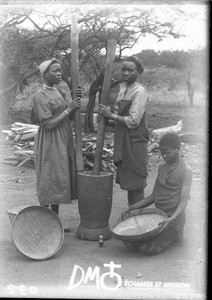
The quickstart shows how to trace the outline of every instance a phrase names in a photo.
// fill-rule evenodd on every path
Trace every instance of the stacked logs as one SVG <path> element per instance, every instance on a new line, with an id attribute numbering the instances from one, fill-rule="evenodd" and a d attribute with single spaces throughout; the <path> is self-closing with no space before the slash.
<path id="1" fill-rule="evenodd" d="M 116 168 L 113 162 L 114 158 L 113 153 L 113 134 L 109 133 L 105 136 L 104 146 L 102 152 L 101 171 L 103 171 L 115 173 L 116 169 Z M 96 134 L 91 134 L 84 137 L 82 138 L 83 144 L 83 156 L 84 170 L 93 170 L 94 160 L 96 145 L 96 141 L 97 139 Z"/>
<path id="2" fill-rule="evenodd" d="M 33 149 L 34 145 L 34 139 L 37 133 L 38 127 L 37 125 L 21 123 L 19 122 L 15 122 L 15 123 L 11 125 L 11 130 L 2 130 L 2 133 L 6 134 L 6 140 L 13 140 L 14 150 L 14 155 L 6 157 L 4 160 L 4 163 L 20 167 L 23 166 L 34 167 L 34 153 Z"/>
<path id="3" fill-rule="evenodd" d="M 1 130 L 6 136 L 6 140 L 12 140 L 14 147 L 14 155 L 5 158 L 4 163 L 20 167 L 21 166 L 34 167 L 34 140 L 37 133 L 38 127 L 37 125 L 16 122 L 11 125 L 11 130 Z M 96 139 L 97 141 L 96 133 L 86 135 L 83 134 L 82 140 L 83 142 L 83 158 L 84 170 L 93 170 L 93 165 L 96 146 Z M 113 133 L 109 132 L 106 132 L 102 154 L 101 170 L 115 173 L 116 168 L 113 162 L 114 157 L 113 154 Z M 153 150 L 157 150 L 159 146 L 158 141 L 164 133 L 172 131 L 173 132 L 180 133 L 183 125 L 181 120 L 176 125 L 153 130 L 151 135 L 151 139 L 149 143 L 148 148 L 149 155 L 151 155 Z"/>
<path id="4" fill-rule="evenodd" d="M 34 167 L 34 140 L 37 133 L 38 127 L 37 125 L 16 122 L 11 125 L 11 130 L 2 130 L 2 133 L 6 135 L 6 140 L 11 141 L 13 145 L 14 149 L 14 155 L 9 156 L 4 159 L 4 163 L 19 167 L 23 166 L 28 167 Z M 96 134 L 90 134 L 86 136 L 83 136 L 82 140 L 83 142 L 83 162 L 85 170 L 92 170 L 96 145 Z M 102 171 L 109 171 L 115 173 L 116 166 L 113 163 L 113 141 L 112 134 L 109 134 L 106 138 L 104 147 L 103 148 L 102 163 L 101 167 Z"/>

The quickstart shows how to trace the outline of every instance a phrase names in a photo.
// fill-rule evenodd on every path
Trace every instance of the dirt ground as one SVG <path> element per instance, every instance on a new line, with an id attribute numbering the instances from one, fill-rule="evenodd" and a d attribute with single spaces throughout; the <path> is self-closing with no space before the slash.
<path id="1" fill-rule="evenodd" d="M 21 167 L 8 166 L 3 163 L 4 158 L 13 153 L 13 146 L 5 140 L 5 136 L 1 133 L 0 148 L 1 153 L 0 172 L 1 205 L 0 210 L 0 256 L 1 270 L 0 274 L 1 297 L 23 297 L 70 298 L 153 299 L 204 299 L 206 295 L 207 239 L 207 166 L 207 145 L 203 143 L 190 145 L 184 144 L 182 148 L 182 154 L 192 167 L 194 172 L 191 196 L 186 209 L 187 217 L 185 232 L 185 245 L 181 247 L 173 246 L 163 253 L 151 257 L 129 252 L 120 240 L 112 238 L 104 242 L 104 248 L 99 248 L 98 243 L 83 240 L 76 238 L 76 231 L 80 221 L 77 200 L 68 205 L 61 205 L 60 217 L 64 226 L 71 226 L 72 230 L 70 233 L 65 233 L 63 244 L 59 251 L 52 257 L 43 261 L 31 260 L 18 251 L 13 243 L 11 236 L 11 225 L 6 210 L 21 205 L 38 205 L 35 187 L 36 183 L 34 169 Z M 196 132 L 204 132 L 203 120 L 205 121 L 204 112 L 199 108 L 178 110 L 170 108 L 165 121 L 161 112 L 160 119 L 168 126 L 182 119 L 185 125 L 184 130 L 192 130 Z M 121 212 L 127 208 L 127 201 L 126 192 L 121 190 L 118 185 L 114 183 L 113 188 L 113 202 L 110 220 L 110 225 L 120 216 Z M 69 285 L 75 266 L 81 267 L 85 274 L 89 267 L 94 268 L 99 267 L 100 280 L 89 280 L 77 286 Z M 147 196 L 151 192 L 157 173 L 158 163 L 162 160 L 156 151 L 150 158 L 149 168 L 148 185 L 145 192 Z M 150 127 L 154 128 L 163 127 L 165 124 L 159 123 L 158 110 L 151 111 L 151 122 Z M 109 267 L 104 265 L 112 262 L 120 267 L 113 271 L 119 275 L 109 276 Z M 119 287 L 117 282 L 121 277 L 121 284 Z M 75 277 L 75 284 L 79 278 Z"/>

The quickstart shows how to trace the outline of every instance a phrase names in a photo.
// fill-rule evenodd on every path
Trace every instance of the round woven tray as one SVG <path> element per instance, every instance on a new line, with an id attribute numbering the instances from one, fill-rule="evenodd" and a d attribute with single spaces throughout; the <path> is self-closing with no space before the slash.
<path id="1" fill-rule="evenodd" d="M 64 230 L 60 220 L 58 216 L 54 212 L 49 209 L 45 207 L 39 206 L 31 206 L 23 209 L 17 214 L 13 221 L 12 226 L 12 239 L 16 247 L 21 253 L 30 258 L 38 260 L 43 260 L 48 258 L 52 256 L 57 253 L 61 246 L 64 238 Z"/>
<path id="2" fill-rule="evenodd" d="M 140 209 L 131 211 L 124 217 L 120 217 L 115 221 L 111 227 L 112 234 L 118 239 L 125 241 L 136 242 L 148 239 L 156 235 L 160 229 L 161 229 L 162 225 L 158 226 L 159 221 L 155 226 L 156 221 L 155 220 L 155 215 L 159 215 L 156 217 L 161 216 L 161 221 L 166 218 L 167 218 L 167 216 L 165 212 L 159 209 L 155 208 L 143 208 L 145 209 Z M 136 224 L 137 225 L 136 232 L 134 235 L 131 229 L 131 234 L 127 235 L 128 234 L 122 234 L 117 231 L 117 225 L 122 224 L 123 228 L 124 223 L 130 222 L 125 222 L 125 221 L 130 218 L 131 218 L 132 223 Z M 142 222 L 142 214 L 144 217 Z M 140 233 L 137 232 L 142 232 Z"/>

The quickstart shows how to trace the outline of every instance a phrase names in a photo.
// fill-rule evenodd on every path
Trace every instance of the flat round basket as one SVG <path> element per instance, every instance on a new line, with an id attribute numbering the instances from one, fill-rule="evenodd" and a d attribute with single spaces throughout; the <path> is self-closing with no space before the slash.
<path id="1" fill-rule="evenodd" d="M 156 235 L 161 228 L 158 224 L 167 217 L 166 213 L 160 209 L 154 208 L 144 208 L 146 209 L 141 209 L 130 211 L 125 217 L 121 217 L 117 219 L 111 227 L 112 234 L 118 239 L 125 241 L 135 242 L 145 240 L 150 238 Z"/>
<path id="2" fill-rule="evenodd" d="M 64 236 L 64 232 L 63 227 L 59 218 L 54 212 L 49 209 L 45 207 L 39 206 L 32 206 L 25 208 L 18 213 L 14 219 L 12 225 L 12 239 L 16 247 L 21 253 L 30 258 L 38 260 L 43 260 L 48 258 L 52 256 L 57 253 L 61 246 L 63 242 Z"/>

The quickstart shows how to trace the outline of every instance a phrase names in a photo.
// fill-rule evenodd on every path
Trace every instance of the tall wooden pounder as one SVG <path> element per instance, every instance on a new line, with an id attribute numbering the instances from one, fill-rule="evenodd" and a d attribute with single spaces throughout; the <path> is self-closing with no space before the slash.
<path id="1" fill-rule="evenodd" d="M 72 48 L 71 57 L 71 62 L 72 68 L 71 72 L 72 80 L 72 88 L 73 98 L 77 97 L 76 91 L 79 86 L 79 77 L 78 56 L 78 39 L 79 35 L 78 30 L 78 20 L 76 14 L 72 14 L 71 35 L 71 50 Z M 74 114 L 75 128 L 75 134 L 76 162 L 76 170 L 79 171 L 83 171 L 83 164 L 82 143 L 82 139 L 81 118 L 81 111 L 79 107 L 78 109 L 76 109 Z"/>
<path id="2" fill-rule="evenodd" d="M 103 116 L 98 126 L 96 148 L 94 162 L 94 167 L 93 171 L 82 172 L 78 172 L 78 199 L 79 211 L 81 219 L 79 227 L 77 229 L 77 237 L 91 241 L 98 240 L 100 235 L 102 235 L 104 240 L 111 238 L 111 232 L 109 226 L 109 220 L 112 204 L 113 182 L 113 174 L 108 172 L 100 172 L 101 161 L 102 157 L 102 151 L 104 142 L 105 124 L 105 120 Z M 109 92 L 113 65 L 116 49 L 116 40 L 108 40 L 107 55 L 101 99 L 101 104 L 107 105 L 107 101 Z"/>

